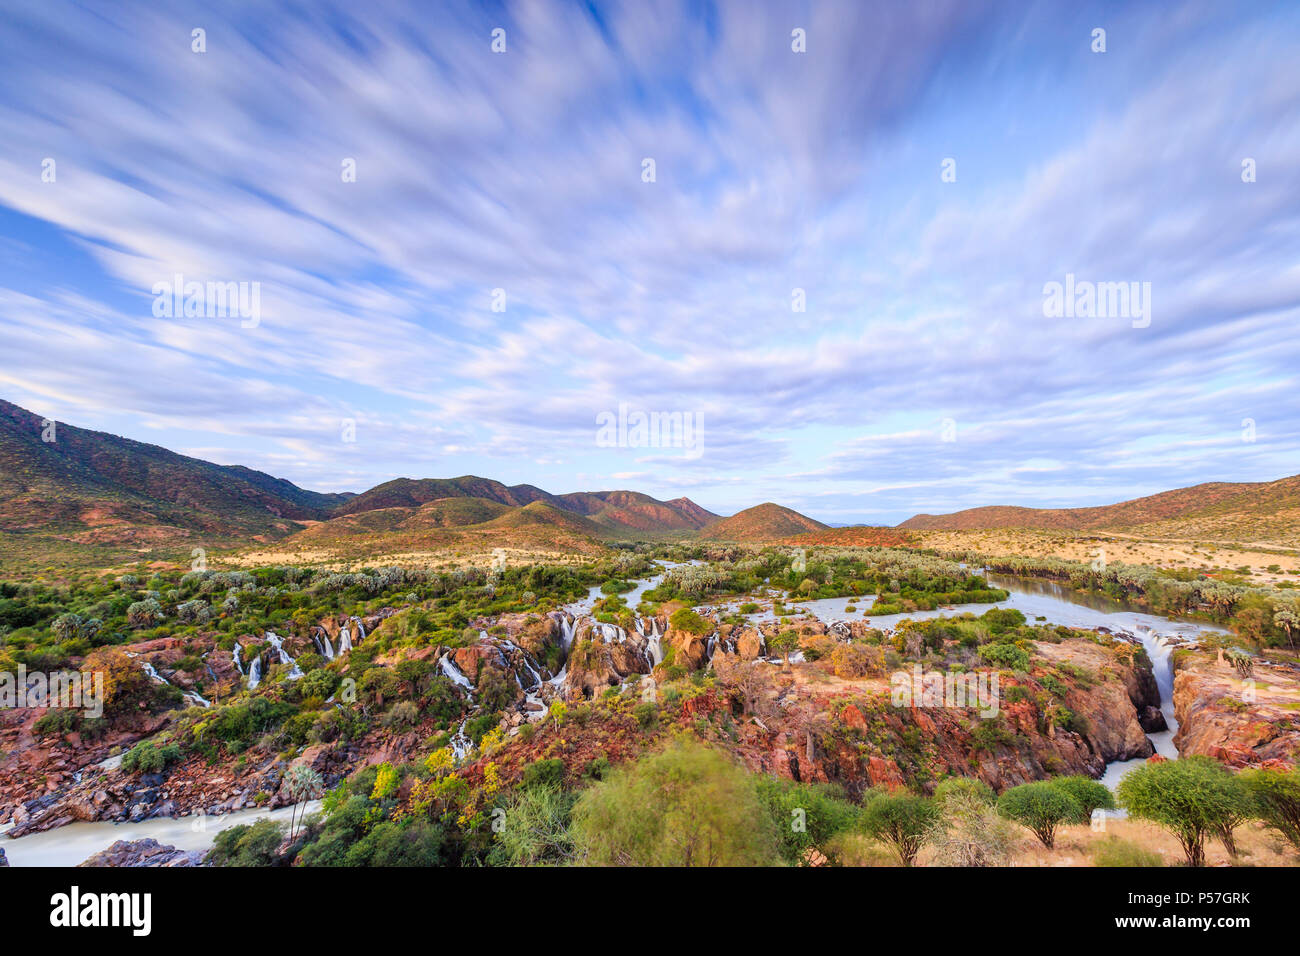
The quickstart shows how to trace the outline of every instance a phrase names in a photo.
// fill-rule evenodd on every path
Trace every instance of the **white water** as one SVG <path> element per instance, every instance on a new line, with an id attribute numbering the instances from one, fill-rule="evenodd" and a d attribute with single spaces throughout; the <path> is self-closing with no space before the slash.
<path id="1" fill-rule="evenodd" d="M 283 649 L 281 638 L 273 632 L 267 631 L 266 638 L 277 653 L 281 664 L 291 668 L 285 679 L 290 680 L 297 680 L 304 676 L 293 658 Z"/>
<path id="2" fill-rule="evenodd" d="M 339 635 L 339 642 L 338 655 L 340 656 L 350 651 L 353 646 L 351 640 L 350 632 L 348 627 L 345 625 L 340 628 Z"/>
<path id="3" fill-rule="evenodd" d="M 473 685 L 466 676 L 460 670 L 451 659 L 450 653 L 440 658 L 439 665 L 444 674 L 451 680 L 458 685 L 472 692 Z"/>
<path id="4" fill-rule="evenodd" d="M 210 702 L 193 690 L 182 690 L 182 699 L 192 704 L 206 708 L 211 706 Z M 142 668 L 152 681 L 159 684 L 171 686 L 169 681 L 162 677 L 151 663 L 142 661 Z"/>
<path id="5" fill-rule="evenodd" d="M 244 810 L 218 816 L 197 815 L 175 818 L 160 818 L 133 823 L 81 822 L 15 839 L 0 836 L 0 844 L 12 866 L 74 866 L 119 840 L 131 841 L 148 838 L 185 850 L 206 850 L 212 846 L 217 833 L 231 826 L 254 822 L 267 816 L 288 824 L 293 808 L 285 807 L 273 811 L 264 809 Z M 306 804 L 306 813 L 319 810 L 320 800 Z"/>

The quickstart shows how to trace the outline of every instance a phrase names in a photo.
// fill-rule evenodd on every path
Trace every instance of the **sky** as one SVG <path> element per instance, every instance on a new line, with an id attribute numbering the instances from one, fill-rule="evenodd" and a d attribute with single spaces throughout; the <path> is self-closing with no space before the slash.
<path id="1" fill-rule="evenodd" d="M 484 476 L 561 492 L 623 488 L 693 500 L 724 515 L 770 499 L 832 524 L 883 524 L 980 505 L 1091 506 L 1208 481 L 1263 481 L 1300 473 L 1300 4 L 926 2 L 348 3 L 0 1 L 0 397 L 56 420 L 124 435 L 224 464 L 245 464 L 320 491 L 359 491 L 394 477 Z M 1053 311 L 1049 288 L 1123 282 L 1133 300 Z M 693 424 L 692 433 L 601 429 L 620 409 Z M 201 290 L 199 314 L 166 314 L 176 274 Z M 246 310 L 222 307 L 207 283 L 243 283 Z"/>

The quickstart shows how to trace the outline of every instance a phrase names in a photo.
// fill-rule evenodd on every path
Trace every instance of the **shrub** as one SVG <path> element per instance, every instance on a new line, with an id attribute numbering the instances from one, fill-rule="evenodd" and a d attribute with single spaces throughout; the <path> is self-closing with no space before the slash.
<path id="1" fill-rule="evenodd" d="M 757 784 L 760 797 L 766 806 L 778 838 L 782 857 L 791 865 L 807 865 L 816 861 L 814 851 L 831 860 L 836 858 L 836 836 L 854 829 L 861 810 L 845 798 L 839 788 L 830 785 L 798 783 L 771 777 L 760 777 Z"/>
<path id="2" fill-rule="evenodd" d="M 126 773 L 159 773 L 169 764 L 179 759 L 181 755 L 180 748 L 174 743 L 169 743 L 159 746 L 151 741 L 144 741 L 135 745 L 122 759 L 121 768 Z"/>
<path id="3" fill-rule="evenodd" d="M 573 812 L 573 833 L 579 857 L 588 864 L 606 865 L 709 866 L 767 865 L 779 859 L 776 839 L 750 774 L 724 753 L 685 738 L 666 749 L 611 771 L 605 780 L 584 792 Z"/>
<path id="4" fill-rule="evenodd" d="M 1023 649 L 1011 644 L 987 644 L 981 646 L 978 651 L 979 656 L 989 664 L 1015 671 L 1028 671 L 1030 664 L 1029 653 Z"/>
<path id="5" fill-rule="evenodd" d="M 1207 835 L 1228 833 L 1249 809 L 1251 801 L 1245 786 L 1218 762 L 1206 756 L 1193 756 L 1176 760 L 1145 764 L 1128 773 L 1121 781 L 1118 788 L 1119 801 L 1133 817 L 1153 821 L 1173 833 L 1182 846 L 1189 866 L 1201 866 L 1204 862 L 1204 842 Z"/>
<path id="6" fill-rule="evenodd" d="M 989 806 L 996 805 L 996 794 L 989 785 L 976 778 L 957 777 L 945 780 L 939 783 L 934 790 L 934 799 L 940 804 L 941 808 L 950 801 L 961 796 L 968 797 Z"/>
<path id="7" fill-rule="evenodd" d="M 680 608 L 671 615 L 669 623 L 673 629 L 685 631 L 696 635 L 701 636 L 712 630 L 712 623 L 690 608 Z"/>
<path id="8" fill-rule="evenodd" d="M 1163 860 L 1159 854 L 1146 850 L 1134 842 L 1111 835 L 1093 846 L 1091 853 L 1094 864 L 1099 867 L 1156 867 L 1163 866 Z"/>
<path id="9" fill-rule="evenodd" d="M 243 824 L 230 827 L 218 833 L 211 848 L 205 858 L 205 862 L 213 866 L 236 867 L 274 866 L 278 861 L 278 849 L 284 838 L 283 825 L 267 817 L 252 824 Z"/>
<path id="10" fill-rule="evenodd" d="M 525 767 L 521 777 L 520 786 L 525 789 L 535 787 L 547 787 L 558 788 L 562 787 L 564 778 L 564 762 L 559 759 L 542 759 L 533 762 Z"/>
<path id="11" fill-rule="evenodd" d="M 1288 771 L 1265 769 L 1247 770 L 1240 775 L 1239 779 L 1253 799 L 1255 812 L 1267 827 L 1274 830 L 1296 849 L 1300 851 L 1300 769 L 1294 768 Z"/>
<path id="12" fill-rule="evenodd" d="M 1005 817 L 1021 824 L 1033 832 L 1047 849 L 1053 848 L 1056 830 L 1061 823 L 1085 822 L 1087 817 L 1080 803 L 1068 792 L 1047 782 L 1032 782 L 1011 788 L 1003 793 L 998 802 L 998 811 Z"/>
<path id="13" fill-rule="evenodd" d="M 942 814 L 926 836 L 926 840 L 933 848 L 933 864 L 939 866 L 984 867 L 1008 864 L 1016 841 L 1012 824 L 998 814 L 992 802 L 976 787 L 954 787 L 945 792 L 940 805 Z"/>
<path id="14" fill-rule="evenodd" d="M 573 838 L 570 832 L 570 820 L 576 796 L 565 792 L 553 785 L 540 785 L 517 791 L 506 803 L 499 828 L 495 835 L 496 842 L 489 854 L 489 862 L 497 865 L 524 866 L 565 864 L 573 858 L 575 850 Z M 540 763 L 548 764 L 560 761 L 539 761 L 528 768 L 536 767 Z"/>
<path id="15" fill-rule="evenodd" d="M 1073 775 L 1075 776 L 1054 777 L 1046 782 L 1070 795 L 1078 802 L 1086 817 L 1091 817 L 1094 811 L 1099 809 L 1108 810 L 1115 809 L 1114 795 L 1104 784 L 1085 776 Z"/>
<path id="16" fill-rule="evenodd" d="M 910 794 L 888 794 L 877 797 L 866 806 L 862 818 L 862 825 L 866 832 L 890 846 L 903 866 L 910 867 L 933 829 L 940 816 L 939 806 L 932 800 Z"/>

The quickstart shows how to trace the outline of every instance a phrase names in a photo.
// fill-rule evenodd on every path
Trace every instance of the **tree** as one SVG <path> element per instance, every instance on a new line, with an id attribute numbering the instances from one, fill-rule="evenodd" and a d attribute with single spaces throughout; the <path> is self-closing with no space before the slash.
<path id="1" fill-rule="evenodd" d="M 998 801 L 998 812 L 1005 817 L 1019 823 L 1032 831 L 1047 849 L 1053 848 L 1057 827 L 1064 823 L 1086 822 L 1087 816 L 1082 806 L 1069 792 L 1048 782 L 1041 781 L 1023 784 L 1005 791 Z"/>
<path id="2" fill-rule="evenodd" d="M 830 860 L 835 856 L 830 842 L 840 833 L 851 829 L 856 825 L 860 811 L 858 807 L 845 798 L 838 788 L 830 785 L 801 783 L 770 777 L 761 777 L 758 783 L 759 794 L 767 808 L 778 836 L 782 855 L 789 864 L 807 865 L 815 861 L 817 854 Z"/>
<path id="3" fill-rule="evenodd" d="M 873 837 L 890 845 L 903 867 L 913 866 L 917 855 L 941 816 L 938 804 L 929 799 L 909 794 L 885 794 L 875 798 L 865 808 L 862 819 L 864 829 Z"/>
<path id="4" fill-rule="evenodd" d="M 1244 771 L 1239 779 L 1253 799 L 1254 810 L 1267 827 L 1276 831 L 1297 850 L 1300 850 L 1300 769 L 1294 768 L 1288 771 L 1272 769 L 1255 769 Z"/>
<path id="5" fill-rule="evenodd" d="M 305 811 L 305 805 L 308 801 L 319 798 L 323 792 L 323 780 L 319 773 L 305 764 L 296 764 L 287 771 L 285 778 L 285 784 L 294 803 L 291 813 L 290 838 L 292 839 L 297 831 L 294 818 L 302 807 Z"/>
<path id="6" fill-rule="evenodd" d="M 1145 764 L 1127 774 L 1118 786 L 1119 800 L 1131 816 L 1155 822 L 1174 834 L 1182 846 L 1189 866 L 1204 865 L 1204 843 L 1207 835 L 1222 835 L 1249 813 L 1250 801 L 1246 788 L 1218 762 L 1206 756 L 1193 756 L 1176 760 Z"/>
<path id="7" fill-rule="evenodd" d="M 1278 604 L 1274 610 L 1274 624 L 1283 630 L 1291 647 L 1295 649 L 1295 634 L 1300 628 L 1300 604 Z"/>
<path id="8" fill-rule="evenodd" d="M 752 776 L 724 753 L 695 741 L 682 739 L 666 749 L 619 768 L 583 794 L 575 808 L 573 831 L 580 860 L 596 865 L 671 866 L 725 866 L 768 865 L 780 860 L 770 818 L 759 801 Z"/>
<path id="9" fill-rule="evenodd" d="M 767 639 L 769 649 L 782 654 L 784 661 L 788 666 L 790 653 L 799 646 L 799 636 L 794 630 L 786 629 L 779 632 Z"/>
<path id="10" fill-rule="evenodd" d="M 1112 810 L 1116 807 L 1113 794 L 1104 784 L 1085 776 L 1076 775 L 1057 777 L 1047 780 L 1048 784 L 1072 796 L 1080 805 L 1086 817 L 1090 818 L 1097 809 Z"/>

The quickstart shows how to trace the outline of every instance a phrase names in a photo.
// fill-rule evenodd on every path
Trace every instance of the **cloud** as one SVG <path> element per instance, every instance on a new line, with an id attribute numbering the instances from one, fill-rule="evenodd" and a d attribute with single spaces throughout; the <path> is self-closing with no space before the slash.
<path id="1" fill-rule="evenodd" d="M 1096 504 L 1205 480 L 1259 480 L 1293 472 L 1300 416 L 1294 389 L 1299 272 L 1300 75 L 1276 67 L 1295 56 L 1298 24 L 1284 13 L 1196 3 L 1164 11 L 1082 7 L 1050 18 L 1031 8 L 953 2 L 919 5 L 724 3 L 448 5 L 433 19 L 402 3 L 322 4 L 294 12 L 250 6 L 121 7 L 104 16 L 64 2 L 30 5 L 0 25 L 0 200 L 18 229 L 0 262 L 0 347 L 26 361 L 0 370 L 7 397 L 60 408 L 59 418 L 136 434 L 145 431 L 316 487 L 359 489 L 397 475 L 481 473 L 565 491 L 587 476 L 692 496 L 724 513 L 770 498 L 838 520 L 899 520 L 916 511 L 1005 503 Z M 619 404 L 700 414 L 707 432 L 700 458 L 597 447 L 594 416 Z M 152 284 L 175 276 L 260 283 L 263 316 L 255 329 L 231 320 L 158 320 L 150 313 Z M 1065 277 L 1152 283 L 1152 321 L 1043 318 L 1043 284 Z M 1104 12 L 1111 52 L 1092 55 L 1086 38 Z M 31 289 L 29 261 L 70 264 Z M 940 183 L 939 161 L 957 158 L 958 182 Z M 191 52 L 194 24 L 206 24 L 207 53 Z M 490 30 L 507 30 L 508 53 L 491 53 Z M 790 30 L 807 30 L 807 54 L 791 52 Z M 338 441 L 343 418 L 358 422 L 356 443 Z M 1239 441 L 1243 418 L 1259 423 L 1256 442 Z M 1241 182 L 1242 158 L 1257 161 L 1258 181 Z M 957 442 L 938 440 L 943 419 L 956 422 Z M 43 158 L 57 161 L 57 181 L 41 182 Z M 643 159 L 655 160 L 656 181 L 642 181 Z"/>

